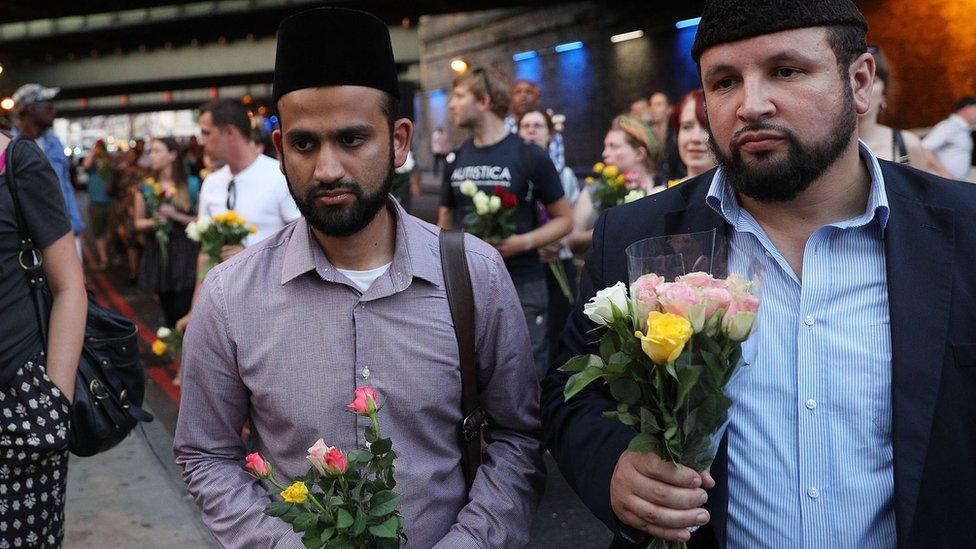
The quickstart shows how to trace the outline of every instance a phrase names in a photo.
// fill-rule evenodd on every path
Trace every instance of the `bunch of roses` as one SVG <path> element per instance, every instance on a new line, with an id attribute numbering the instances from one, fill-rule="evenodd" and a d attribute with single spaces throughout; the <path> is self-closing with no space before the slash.
<path id="1" fill-rule="evenodd" d="M 646 196 L 646 191 L 643 189 L 639 174 L 632 169 L 621 173 L 616 166 L 598 163 L 593 166 L 593 175 L 585 178 L 585 183 L 592 188 L 592 197 L 595 208 L 600 212 L 617 205 L 634 201 Z"/>
<path id="2" fill-rule="evenodd" d="M 265 515 L 279 518 L 292 526 L 295 531 L 303 533 L 302 542 L 307 548 L 330 547 L 347 547 L 357 549 L 377 548 L 384 549 L 400 547 L 401 541 L 406 541 L 403 531 L 403 518 L 398 509 L 401 496 L 392 491 L 395 487 L 393 462 L 396 458 L 391 439 L 382 437 L 378 415 L 381 406 L 375 390 L 367 386 L 356 389 L 353 401 L 345 406 L 347 410 L 370 421 L 365 430 L 366 450 L 353 450 L 346 453 L 335 447 L 329 446 L 320 437 L 307 451 L 307 460 L 312 464 L 306 475 L 294 479 L 286 486 L 278 482 L 274 476 L 272 464 L 256 452 L 246 456 L 245 468 L 252 476 L 270 482 L 276 489 L 268 494 L 272 497 L 278 495 L 282 500 L 270 503 L 265 509 Z"/>
<path id="3" fill-rule="evenodd" d="M 462 194 L 471 198 L 474 207 L 473 211 L 467 214 L 464 221 L 468 231 L 476 236 L 493 244 L 497 244 L 514 233 L 516 229 L 514 218 L 514 213 L 518 203 L 518 197 L 502 186 L 494 186 L 491 196 L 482 191 L 470 179 L 461 183 L 459 189 Z"/>
<path id="4" fill-rule="evenodd" d="M 208 259 L 203 270 L 199 273 L 198 277 L 201 281 L 208 271 L 219 263 L 221 250 L 224 246 L 241 244 L 249 234 L 257 233 L 257 227 L 252 224 L 247 224 L 247 220 L 232 210 L 212 216 L 201 216 L 196 220 L 188 224 L 185 230 L 187 237 L 194 242 L 199 242 L 201 246 L 201 252 L 207 255 Z"/>

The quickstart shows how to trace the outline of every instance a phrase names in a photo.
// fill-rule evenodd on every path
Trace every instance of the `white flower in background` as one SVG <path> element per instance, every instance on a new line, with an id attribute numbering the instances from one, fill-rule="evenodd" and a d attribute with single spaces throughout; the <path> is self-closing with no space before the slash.
<path id="1" fill-rule="evenodd" d="M 472 198 L 473 203 L 475 210 L 478 215 L 485 215 L 490 213 L 489 206 L 490 201 L 488 195 L 481 191 L 478 191 Z"/>
<path id="2" fill-rule="evenodd" d="M 170 336 L 172 332 L 169 328 L 165 327 L 161 327 L 157 330 L 156 334 L 158 339 L 164 339 Z"/>
<path id="3" fill-rule="evenodd" d="M 459 189 L 462 195 L 470 197 L 474 197 L 474 196 L 478 191 L 477 185 L 473 181 L 469 180 L 465 180 L 460 184 Z"/>
<path id="4" fill-rule="evenodd" d="M 640 199 L 645 197 L 647 195 L 643 190 L 637 189 L 631 191 L 624 197 L 624 203 L 629 203 Z"/>
<path id="5" fill-rule="evenodd" d="M 500 210 L 502 205 L 500 196 L 492 195 L 489 199 L 489 213 L 495 213 Z"/>
<path id="6" fill-rule="evenodd" d="M 614 319 L 612 303 L 622 314 L 627 314 L 629 310 L 629 305 L 626 285 L 622 282 L 618 282 L 613 286 L 600 290 L 593 298 L 584 305 L 584 314 L 597 324 L 605 325 Z"/>
<path id="7" fill-rule="evenodd" d="M 188 224 L 185 230 L 187 237 L 191 240 L 197 242 L 201 240 L 202 236 L 209 228 L 212 224 L 212 219 L 208 216 L 200 216 L 198 219 Z"/>

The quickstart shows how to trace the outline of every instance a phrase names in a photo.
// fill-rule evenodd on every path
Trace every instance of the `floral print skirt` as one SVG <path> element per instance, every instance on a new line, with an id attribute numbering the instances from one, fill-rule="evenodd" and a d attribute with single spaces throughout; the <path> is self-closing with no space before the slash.
<path id="1" fill-rule="evenodd" d="M 46 375 L 43 352 L 21 366 L 9 383 L 0 389 L 0 549 L 27 547 L 55 548 L 60 546 L 64 533 L 64 512 L 66 479 L 68 460 L 68 430 L 70 426 L 70 405 L 66 397 Z"/>

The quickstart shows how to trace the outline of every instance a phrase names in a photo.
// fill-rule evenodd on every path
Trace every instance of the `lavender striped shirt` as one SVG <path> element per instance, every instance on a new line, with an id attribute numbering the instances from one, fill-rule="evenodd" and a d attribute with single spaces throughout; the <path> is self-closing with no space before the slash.
<path id="1" fill-rule="evenodd" d="M 360 441 L 366 422 L 343 410 L 357 386 L 372 385 L 387 402 L 379 417 L 398 454 L 396 471 L 409 548 L 524 547 L 544 480 L 539 437 L 538 394 L 526 326 L 516 294 L 499 254 L 476 238 L 466 238 L 467 258 L 474 288 L 477 350 L 482 401 L 492 426 L 486 431 L 486 456 L 469 497 L 465 489 L 457 431 L 461 416 L 458 353 L 440 267 L 437 228 L 410 216 L 392 200 L 388 203 L 397 220 L 395 254 L 390 268 L 364 294 L 330 264 L 301 219 L 211 271 L 201 289 L 184 344 L 182 401 L 174 445 L 178 463 L 208 526 L 225 547 L 302 547 L 299 536 L 285 523 L 261 514 L 268 501 L 266 488 L 243 471 L 244 448 L 239 434 L 246 418 L 250 418 L 254 448 L 273 463 L 280 478 L 307 472 L 306 450 L 318 438 L 348 451 Z"/>

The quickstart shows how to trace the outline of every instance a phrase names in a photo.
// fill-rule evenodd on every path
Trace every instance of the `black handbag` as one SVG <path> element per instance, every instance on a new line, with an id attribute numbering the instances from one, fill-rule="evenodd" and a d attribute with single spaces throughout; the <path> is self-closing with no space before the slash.
<path id="1" fill-rule="evenodd" d="M 69 450 L 79 456 L 91 456 L 109 449 L 120 443 L 138 423 L 152 421 L 153 417 L 141 407 L 144 395 L 145 375 L 138 349 L 138 330 L 132 321 L 99 305 L 89 290 L 85 336 L 76 376 L 74 400 L 71 407 L 71 427 L 69 437 Z M 6 179 L 12 196 L 20 240 L 19 265 L 25 272 L 32 296 L 41 337 L 46 345 L 51 305 L 51 296 L 42 267 L 42 257 L 29 236 L 18 198 L 12 155 L 14 148 L 23 138 L 17 137 L 9 144 L 6 151 Z"/>

